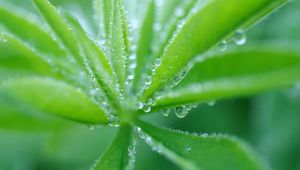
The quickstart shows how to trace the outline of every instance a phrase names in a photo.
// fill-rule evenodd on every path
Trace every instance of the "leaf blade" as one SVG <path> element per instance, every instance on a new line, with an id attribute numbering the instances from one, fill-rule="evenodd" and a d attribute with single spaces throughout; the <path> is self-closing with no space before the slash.
<path id="1" fill-rule="evenodd" d="M 148 89 L 145 90 L 144 95 L 145 99 L 149 98 L 157 90 L 161 88 L 166 83 L 171 80 L 173 76 L 186 66 L 190 60 L 198 54 L 203 53 L 212 48 L 216 47 L 218 43 L 229 36 L 231 36 L 236 29 L 248 27 L 261 18 L 286 2 L 286 0 L 254 0 L 256 1 L 248 0 L 243 2 L 243 4 L 239 4 L 238 0 L 223 1 L 221 0 L 210 0 L 206 1 L 201 1 L 197 10 L 189 17 L 184 25 L 179 29 L 177 34 L 170 42 L 168 46 L 166 47 L 165 52 L 162 57 L 162 64 L 157 69 L 155 74 L 152 78 L 153 82 Z"/>
<path id="2" fill-rule="evenodd" d="M 132 133 L 131 127 L 128 125 L 122 125 L 118 133 L 113 142 L 106 152 L 96 161 L 94 167 L 91 168 L 94 170 L 125 170 L 129 162 L 128 149 L 131 143 Z"/>
<path id="3" fill-rule="evenodd" d="M 27 105 L 35 107 L 44 112 L 66 118 L 72 120 L 84 123 L 96 124 L 100 123 L 107 124 L 108 122 L 104 112 L 100 110 L 98 106 L 89 100 L 89 98 L 82 92 L 75 89 L 71 86 L 61 81 L 49 78 L 28 77 L 28 78 L 13 79 L 8 81 L 2 82 L 2 85 L 0 87 L 0 95 L 5 97 L 13 101 L 18 101 Z"/>
<path id="4" fill-rule="evenodd" d="M 300 77 L 298 74 L 300 67 L 300 52 L 295 48 L 273 45 L 273 46 L 269 44 L 264 47 L 264 45 L 256 45 L 253 47 L 248 47 L 230 51 L 223 54 L 212 55 L 197 62 L 187 75 L 185 79 L 174 89 L 162 95 L 162 98 L 157 101 L 157 107 L 174 106 L 181 104 L 218 100 L 216 99 L 252 94 L 270 89 L 274 89 L 291 85 L 299 81 L 300 81 Z"/>
<path id="5" fill-rule="evenodd" d="M 226 136 L 217 135 L 213 136 L 196 136 L 189 134 L 181 132 L 158 128 L 144 122 L 139 121 L 138 125 L 142 128 L 144 132 L 151 136 L 152 140 L 159 143 L 152 145 L 160 149 L 161 153 L 183 169 L 195 170 L 199 169 L 212 170 L 229 170 L 233 169 L 256 170 L 261 170 L 265 169 L 265 165 L 258 160 L 255 154 L 240 141 L 236 139 Z M 165 154 L 164 152 L 168 152 Z"/>
<path id="6" fill-rule="evenodd" d="M 24 41 L 35 47 L 35 48 L 44 53 L 51 54 L 55 56 L 64 56 L 65 54 L 60 48 L 57 42 L 54 41 L 50 35 L 35 23 L 34 22 L 30 22 L 30 20 L 23 17 L 21 13 L 19 14 L 16 9 L 9 9 L 8 7 L 2 6 L 0 8 L 0 17 L 1 25 L 2 23 L 5 27 L 7 29 L 13 34 L 18 36 L 19 37 Z M 22 29 L 19 28 L 20 25 L 22 25 Z"/>

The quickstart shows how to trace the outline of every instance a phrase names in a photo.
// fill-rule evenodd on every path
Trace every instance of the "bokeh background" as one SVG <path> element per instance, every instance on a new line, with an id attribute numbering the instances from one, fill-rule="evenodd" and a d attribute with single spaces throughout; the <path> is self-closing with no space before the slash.
<path id="1" fill-rule="evenodd" d="M 281 90 L 275 90 L 252 96 L 229 99 L 218 101 L 213 105 L 203 104 L 193 111 L 184 119 L 179 119 L 172 115 L 165 117 L 159 113 L 144 117 L 144 119 L 160 126 L 168 127 L 190 132 L 221 133 L 237 136 L 245 141 L 257 151 L 271 166 L 275 170 L 300 170 L 300 84 Z M 9 109 L 17 114 L 17 111 L 0 105 L 0 170 L 80 170 L 89 169 L 95 159 L 99 157 L 112 140 L 117 130 L 110 127 L 100 126 L 93 129 L 89 127 L 39 113 L 34 109 L 25 107 L 21 108 L 31 114 L 22 116 L 28 119 L 27 123 L 18 123 L 18 116 L 1 117 Z M 247 32 L 248 43 L 254 43 L 258 41 L 274 41 L 296 43 L 300 43 L 300 1 L 296 0 L 289 3 L 284 7 L 263 20 Z M 136 170 L 155 170 L 178 169 L 171 162 L 153 151 L 145 144 L 138 139 Z M 89 32 L 95 31 L 95 24 L 91 18 L 92 14 L 91 0 L 52 0 L 51 2 L 62 8 L 72 11 L 86 19 L 85 23 Z M 34 13 L 35 11 L 30 0 L 0 0 L 0 5 L 9 3 Z"/>

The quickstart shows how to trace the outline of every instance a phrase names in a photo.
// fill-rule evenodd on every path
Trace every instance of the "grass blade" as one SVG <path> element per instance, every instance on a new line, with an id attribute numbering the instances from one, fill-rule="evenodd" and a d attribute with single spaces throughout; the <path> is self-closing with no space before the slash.
<path id="1" fill-rule="evenodd" d="M 252 94 L 266 90 L 277 88 L 294 84 L 298 81 L 300 81 L 300 77 L 299 73 L 300 69 L 300 52 L 297 47 L 287 47 L 280 45 L 259 45 L 228 51 L 222 54 L 213 54 L 205 56 L 200 56 L 199 60 L 194 65 L 183 81 L 174 89 L 162 94 L 162 98 L 157 103 L 157 107 L 175 106 L 181 104 L 202 102 L 216 100 L 221 98 Z"/>

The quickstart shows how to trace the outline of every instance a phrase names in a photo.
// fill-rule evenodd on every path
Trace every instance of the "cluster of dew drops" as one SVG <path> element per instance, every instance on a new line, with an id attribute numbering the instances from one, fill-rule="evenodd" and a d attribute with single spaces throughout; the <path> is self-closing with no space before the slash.
<path id="1" fill-rule="evenodd" d="M 221 41 L 219 44 L 217 49 L 218 49 L 222 52 L 226 51 L 231 42 L 232 43 L 233 43 L 239 46 L 240 46 L 244 45 L 247 41 L 247 37 L 245 33 L 242 29 L 238 29 L 230 39 Z M 163 116 L 168 117 L 171 113 L 175 113 L 175 115 L 179 118 L 184 118 L 188 115 L 189 111 L 190 111 L 198 106 L 198 104 L 189 104 L 191 105 L 186 105 L 178 106 L 174 108 L 165 109 L 161 111 Z M 151 107 L 155 106 L 157 99 L 158 101 L 161 97 L 161 92 L 157 92 L 154 94 L 154 98 L 150 98 L 147 102 L 139 102 L 137 105 L 138 109 L 142 110 L 147 113 L 151 111 Z M 190 69 L 191 69 L 192 65 L 188 65 L 188 66 L 178 73 L 169 84 L 167 84 L 165 88 L 162 91 L 171 89 L 172 88 L 176 86 L 183 80 Z M 152 75 L 149 75 L 145 77 L 145 83 L 144 88 L 147 88 L 151 83 L 151 76 L 155 73 L 155 69 L 160 66 L 161 62 L 161 58 L 157 58 L 155 62 L 151 68 L 152 72 Z M 215 101 L 209 101 L 206 103 L 210 106 L 214 106 L 215 105 Z"/>
<path id="2" fill-rule="evenodd" d="M 130 53 L 127 62 L 127 69 L 128 73 L 127 78 L 125 83 L 129 88 L 135 78 L 135 70 L 137 66 L 137 45 L 136 47 L 138 37 L 137 33 L 138 25 L 141 25 L 139 19 L 135 18 L 130 18 L 129 23 L 129 39 L 131 42 Z M 192 63 L 189 63 L 187 67 L 183 68 L 179 73 L 175 75 L 171 82 L 168 82 L 164 88 L 154 94 L 151 98 L 144 102 L 137 102 L 136 107 L 137 110 L 141 110 L 146 113 L 151 113 L 152 107 L 156 105 L 156 101 L 160 99 L 163 91 L 169 90 L 178 85 L 184 78 L 188 72 L 192 67 Z M 238 29 L 231 37 L 221 41 L 218 45 L 216 49 L 222 52 L 226 51 L 229 45 L 232 43 L 239 46 L 244 45 L 247 41 L 247 37 L 244 30 Z M 167 118 L 172 112 L 179 118 L 185 118 L 192 109 L 196 108 L 199 104 L 189 104 L 187 105 L 177 106 L 173 108 L 169 108 L 161 111 L 161 114 Z M 149 67 L 149 74 L 146 73 L 142 75 L 142 78 L 144 83 L 137 96 L 141 95 L 145 89 L 146 89 L 151 85 L 153 76 L 156 72 L 157 68 L 162 64 L 162 59 L 158 57 L 152 63 Z M 164 49 L 164 53 L 167 49 L 169 44 L 173 41 L 177 34 L 183 26 L 187 17 L 183 18 L 181 22 L 180 19 L 184 14 L 184 10 L 181 8 L 177 8 L 175 11 L 175 15 L 178 19 L 179 25 L 178 23 L 177 28 Z M 112 109 L 105 100 L 101 105 L 110 113 L 108 115 L 110 119 L 110 125 L 115 127 L 119 127 L 118 120 L 116 114 L 110 114 L 114 111 Z M 157 22 L 153 24 L 153 29 L 157 32 L 161 32 L 162 35 L 166 35 L 166 30 L 164 30 L 160 23 Z M 102 41 L 98 46 L 103 49 L 104 53 L 107 49 L 103 47 L 104 42 Z M 206 103 L 210 106 L 214 106 L 215 101 L 210 101 Z M 99 87 L 97 90 L 92 92 L 94 94 L 99 91 Z M 94 127 L 90 127 L 90 131 L 94 129 Z M 194 8 L 191 12 L 196 11 Z M 127 14 L 129 12 L 125 11 Z"/>

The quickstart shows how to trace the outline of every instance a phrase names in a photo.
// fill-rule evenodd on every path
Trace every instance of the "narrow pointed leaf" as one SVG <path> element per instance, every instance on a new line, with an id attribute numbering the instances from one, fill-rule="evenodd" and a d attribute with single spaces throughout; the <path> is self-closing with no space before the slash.
<path id="1" fill-rule="evenodd" d="M 121 6 L 121 1 L 119 0 L 113 0 L 114 5 L 112 22 L 110 23 L 112 28 L 109 32 L 109 39 L 108 39 L 110 46 L 109 44 L 110 52 L 110 57 L 112 64 L 117 76 L 122 89 L 125 89 L 125 85 L 126 75 L 127 71 L 126 70 L 128 54 L 126 50 L 126 38 L 124 34 L 125 33 L 124 26 L 124 19 L 122 15 L 123 14 Z"/>
<path id="2" fill-rule="evenodd" d="M 291 85 L 299 81 L 300 81 L 300 52 L 298 47 L 287 47 L 269 44 L 265 46 L 264 45 L 241 48 L 240 49 L 228 51 L 222 54 L 215 54 L 207 55 L 206 57 L 200 56 L 199 61 L 196 61 L 193 67 L 182 82 L 176 88 L 165 93 L 159 101 L 157 107 L 173 106 L 187 103 L 191 103 L 215 100 L 226 97 L 231 97 L 256 93 L 265 90 Z"/>
<path id="3" fill-rule="evenodd" d="M 29 72 L 37 74 L 46 75 L 51 75 L 53 74 L 53 70 L 45 60 L 40 56 L 35 53 L 28 47 L 24 45 L 24 43 L 13 36 L 10 35 L 5 33 L 1 33 L 0 36 L 0 67 L 1 69 L 5 69 L 7 74 L 9 74 L 9 70 L 18 70 L 21 72 Z"/>
<path id="4" fill-rule="evenodd" d="M 179 2 L 173 1 L 177 3 L 175 3 L 170 7 L 173 7 L 169 9 L 173 17 L 168 16 L 171 14 L 169 14 L 164 16 L 161 22 L 164 24 L 163 28 L 162 34 L 157 34 L 160 36 L 155 39 L 160 40 L 161 41 L 156 41 L 158 51 L 155 51 L 157 57 L 161 57 L 161 56 L 163 53 L 164 49 L 167 45 L 169 41 L 175 33 L 175 32 L 179 26 L 180 27 L 184 19 L 184 18 L 188 16 L 192 9 L 198 1 L 199 0 L 191 0 L 189 1 L 181 1 Z"/>
<path id="5" fill-rule="evenodd" d="M 109 35 L 111 35 L 111 31 L 113 26 L 112 24 L 113 18 L 113 14 L 115 7 L 114 8 L 115 2 L 114 4 L 115 0 L 94 0 L 93 5 L 94 3 L 94 8 L 96 16 L 96 21 L 98 21 L 98 25 L 100 29 L 101 38 L 104 40 L 109 41 Z"/>
<path id="6" fill-rule="evenodd" d="M 121 0 L 95 0 L 94 2 L 96 15 L 96 19 L 100 22 L 99 25 L 101 32 L 101 37 L 104 44 L 105 51 L 108 55 L 111 62 L 114 70 L 118 79 L 118 83 L 120 84 L 122 89 L 125 89 L 125 83 L 127 73 L 126 69 L 127 65 L 128 51 L 128 35 L 125 17 L 125 13 L 122 8 Z"/>
<path id="7" fill-rule="evenodd" d="M 38 78 L 32 77 L 30 78 L 26 78 L 14 79 L 7 81 L 3 82 L 0 88 L 0 95 L 13 100 L 20 102 L 38 109 L 44 112 L 80 122 L 93 124 L 102 123 L 107 123 L 108 121 L 103 111 L 96 105 L 82 92 L 63 82 L 54 79 L 46 78 Z"/>
<path id="8" fill-rule="evenodd" d="M 58 43 L 53 40 L 49 33 L 48 33 L 38 26 L 38 24 L 30 21 L 29 19 L 24 17 L 21 13 L 19 14 L 17 9 L 13 8 L 15 9 L 5 8 L 4 6 L 0 6 L 0 22 L 8 31 L 22 39 L 24 41 L 33 46 L 33 47 L 41 52 L 48 54 L 52 54 L 53 56 L 57 56 L 57 57 L 65 55 L 58 45 Z M 21 30 L 20 26 L 22 26 Z"/>
<path id="9" fill-rule="evenodd" d="M 145 73 L 147 68 L 149 69 L 149 64 L 154 62 L 153 61 L 154 57 L 150 55 L 152 54 L 152 53 L 151 44 L 152 46 L 153 34 L 153 27 L 155 19 L 155 2 L 156 1 L 152 0 L 150 2 L 145 16 L 140 30 L 138 43 L 137 46 L 136 59 L 137 57 L 136 64 L 135 73 L 135 77 L 133 87 L 134 85 L 133 89 L 136 93 L 137 92 L 139 87 L 141 87 L 141 80 L 143 77 Z"/>
<path id="10" fill-rule="evenodd" d="M 81 26 L 73 16 L 67 14 L 67 18 L 69 22 L 72 26 L 79 40 L 81 46 L 84 52 L 85 56 L 87 56 L 88 61 L 91 68 L 95 75 L 99 81 L 98 81 L 108 98 L 117 105 L 119 104 L 117 98 L 118 98 L 116 92 L 115 94 L 114 85 L 116 82 L 112 68 L 107 59 L 104 55 L 99 47 L 90 39 L 88 37 Z"/>
<path id="11" fill-rule="evenodd" d="M 91 64 L 97 64 L 95 63 L 91 63 L 89 60 L 92 57 L 94 57 L 95 60 L 95 56 L 91 56 L 90 55 L 88 60 L 86 56 L 91 54 L 84 54 L 83 50 L 86 52 L 90 50 L 90 48 L 95 48 L 94 44 L 90 44 L 89 39 L 87 39 L 82 31 L 80 31 L 80 37 L 78 38 L 75 31 L 73 30 L 71 25 L 69 25 L 63 15 L 61 15 L 55 7 L 47 0 L 33 0 L 34 3 L 39 10 L 41 14 L 45 19 L 57 36 L 62 41 L 66 48 L 75 58 L 80 65 L 84 68 L 86 73 L 90 76 L 90 80 L 94 82 L 94 86 L 98 88 L 102 88 L 106 96 L 106 97 L 110 97 L 111 89 L 110 91 L 106 88 L 111 86 L 108 81 L 109 75 L 105 75 L 112 71 L 111 70 L 107 70 L 108 72 L 100 72 L 105 77 L 95 76 L 97 70 L 91 68 Z M 115 98 L 110 100 L 112 105 L 114 101 L 118 101 Z M 104 69 L 108 69 L 107 63 L 101 63 L 106 66 Z M 99 54 L 96 55 L 101 55 L 98 50 L 94 52 Z M 101 58 L 102 61 L 106 59 Z M 109 78 L 112 79 L 112 77 Z"/>
<path id="12" fill-rule="evenodd" d="M 130 164 L 130 160 L 129 151 L 135 148 L 129 148 L 131 147 L 132 139 L 132 128 L 128 125 L 122 125 L 116 137 L 111 145 L 108 149 L 95 163 L 94 167 L 91 168 L 94 170 L 127 170 L 129 166 L 133 166 L 128 164 Z"/>
<path id="13" fill-rule="evenodd" d="M 217 135 L 207 136 L 205 135 L 201 136 L 197 136 L 181 132 L 158 128 L 143 122 L 139 122 L 139 124 L 145 133 L 151 137 L 150 145 L 176 164 L 183 169 L 188 170 L 237 170 L 241 169 L 246 170 L 261 170 L 266 169 L 262 162 L 258 159 L 256 154 L 252 151 L 244 144 L 240 141 L 236 139 L 227 136 Z M 146 140 L 150 141 L 149 137 L 146 137 L 145 141 Z"/>
<path id="14" fill-rule="evenodd" d="M 186 66 L 190 60 L 198 54 L 204 53 L 210 49 L 215 47 L 223 40 L 234 34 L 237 29 L 245 29 L 256 22 L 267 14 L 276 9 L 288 0 L 246 0 L 242 3 L 238 0 L 208 0 L 206 1 L 201 1 L 193 11 L 191 15 L 187 19 L 183 25 L 174 36 L 166 48 L 162 58 L 162 64 L 158 68 L 152 79 L 152 83 L 148 89 L 144 93 L 144 97 L 147 98 L 151 96 L 157 90 L 163 87 L 163 85 L 171 80 L 182 68 Z"/>
<path id="15" fill-rule="evenodd" d="M 3 96 L 0 95 L 0 106 L 1 110 L 0 115 L 1 119 L 0 120 L 0 129 L 3 130 L 17 131 L 40 132 L 60 130 L 66 123 L 66 122 L 56 117 L 50 116 L 31 108 L 26 105 L 23 105 L 17 102 L 8 99 Z"/>
<path id="16" fill-rule="evenodd" d="M 53 31 L 56 35 L 61 41 L 64 45 L 67 50 L 75 57 L 80 64 L 83 64 L 77 39 L 76 38 L 74 33 L 71 28 L 62 17 L 55 7 L 47 0 L 32 0 L 35 5 L 41 14 L 52 29 Z"/>

